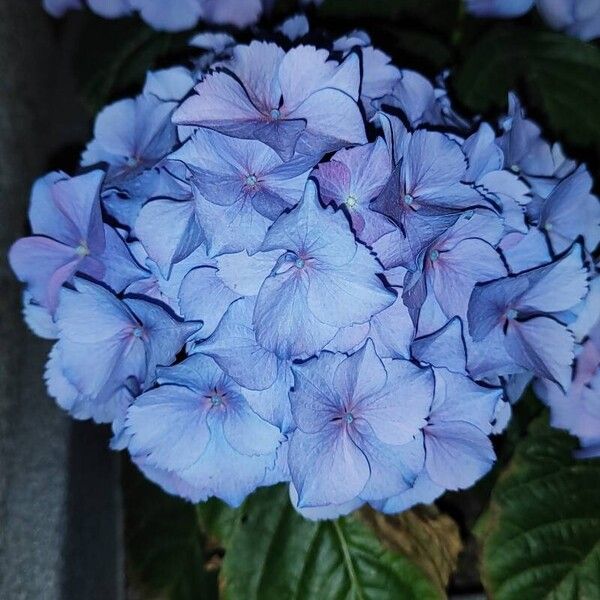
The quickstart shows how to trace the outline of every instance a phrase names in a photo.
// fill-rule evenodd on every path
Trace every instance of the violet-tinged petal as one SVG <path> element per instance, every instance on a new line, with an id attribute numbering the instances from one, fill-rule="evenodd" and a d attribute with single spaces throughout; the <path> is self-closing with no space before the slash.
<path id="1" fill-rule="evenodd" d="M 464 422 L 475 426 L 488 435 L 491 431 L 491 425 L 497 404 L 502 398 L 502 389 L 498 387 L 485 387 L 476 383 L 466 375 L 454 373 L 446 369 L 434 369 L 435 375 L 435 398 L 429 419 L 430 424 L 441 425 L 451 422 Z"/>
<path id="2" fill-rule="evenodd" d="M 132 9 L 132 0 L 87 0 L 90 7 L 94 12 L 106 18 L 115 18 L 124 16 L 130 13 Z"/>
<path id="3" fill-rule="evenodd" d="M 176 201 L 168 199 L 157 199 L 149 202 L 142 208 L 135 224 L 135 232 L 145 248 L 149 256 L 160 268 L 167 277 L 173 264 L 185 258 L 203 242 L 204 236 L 193 201 Z M 165 223 L 169 223 L 169 227 L 165 228 Z"/>
<path id="4" fill-rule="evenodd" d="M 23 293 L 23 317 L 26 323 L 32 332 L 39 337 L 46 339 L 57 339 L 59 335 L 58 329 L 49 310 L 38 303 L 32 298 L 31 293 L 26 290 Z"/>
<path id="5" fill-rule="evenodd" d="M 454 316 L 443 328 L 423 337 L 417 339 L 411 344 L 412 355 L 418 360 L 436 367 L 444 367 L 456 373 L 466 374 L 466 348 L 463 333 L 463 326 L 460 318 Z"/>
<path id="6" fill-rule="evenodd" d="M 515 308 L 520 311 L 532 312 L 532 311 L 549 313 L 569 310 L 578 304 L 588 291 L 588 271 L 583 262 L 582 255 L 582 250 L 579 245 L 575 245 L 561 259 L 546 266 L 525 273 L 518 278 L 526 278 L 529 285 L 525 293 L 520 296 Z"/>
<path id="7" fill-rule="evenodd" d="M 376 351 L 381 358 L 408 358 L 410 354 L 410 345 L 415 335 L 414 325 L 409 315 L 409 311 L 403 301 L 402 297 L 399 292 L 393 304 L 373 316 L 370 321 L 370 330 L 369 334 L 374 342 Z"/>
<path id="8" fill-rule="evenodd" d="M 153 71 L 149 71 L 146 76 L 146 80 L 144 86 L 144 93 L 153 95 L 165 102 L 176 101 L 181 101 L 193 87 L 195 82 L 191 72 L 187 68 L 177 66 L 169 68 Z"/>
<path id="9" fill-rule="evenodd" d="M 257 298 L 253 321 L 257 341 L 260 345 L 274 353 L 281 358 L 306 357 L 314 354 L 325 347 L 333 339 L 339 328 L 320 322 L 312 312 L 308 303 L 308 279 L 290 270 L 286 273 L 269 276 L 263 283 Z"/>
<path id="10" fill-rule="evenodd" d="M 428 256 L 429 266 L 427 275 L 432 284 L 432 290 L 446 315 L 450 318 L 456 315 L 466 317 L 471 292 L 477 283 L 501 278 L 506 275 L 506 269 L 497 251 L 488 243 L 475 239 L 464 239 L 448 251 L 439 251 L 436 246 L 430 251 Z"/>
<path id="11" fill-rule="evenodd" d="M 59 293 L 62 286 L 66 281 L 70 280 L 79 267 L 83 257 L 75 252 L 73 248 L 51 239 L 39 235 L 21 239 L 14 243 L 9 252 L 9 261 L 12 269 L 20 281 L 26 283 L 33 298 L 53 313 L 56 309 L 59 299 Z"/>
<path id="12" fill-rule="evenodd" d="M 489 471 L 495 460 L 495 454 L 489 438 L 478 428 L 468 422 L 453 421 L 445 423 L 433 424 L 428 426 L 425 431 L 425 439 L 426 453 L 425 464 L 428 474 L 434 483 L 451 490 L 462 489 L 468 487 Z"/>
<path id="13" fill-rule="evenodd" d="M 241 454 L 248 456 L 258 456 L 272 453 L 283 440 L 280 430 L 275 426 L 262 419 L 257 413 L 252 410 L 247 401 L 242 395 L 243 389 L 237 402 L 232 402 L 231 394 L 227 399 L 230 403 L 223 424 L 223 434 L 228 443 Z"/>
<path id="14" fill-rule="evenodd" d="M 524 321 L 513 321 L 509 322 L 506 334 L 506 346 L 507 350 L 517 363 L 543 377 L 555 382 L 564 387 L 567 385 L 569 374 L 568 368 L 572 363 L 574 357 L 573 350 L 574 339 L 572 333 L 563 325 L 548 317 L 540 316 Z"/>
<path id="15" fill-rule="evenodd" d="M 131 438 L 128 448 L 133 455 L 145 454 L 149 463 L 164 469 L 179 470 L 190 466 L 201 458 L 209 442 L 210 432 L 207 420 L 207 415 L 211 407 L 210 402 L 203 402 L 198 393 L 178 385 L 164 385 L 140 395 L 128 411 L 127 428 Z"/>
<path id="16" fill-rule="evenodd" d="M 386 499 L 382 501 L 370 502 L 376 509 L 389 514 L 399 513 L 408 509 L 417 504 L 430 504 L 444 492 L 445 488 L 432 482 L 424 468 L 415 481 L 412 487 L 398 495 Z"/>
<path id="17" fill-rule="evenodd" d="M 547 24 L 554 29 L 561 30 L 570 35 L 586 41 L 600 37 L 600 4 L 595 0 L 537 0 L 537 8 L 540 14 Z"/>
<path id="18" fill-rule="evenodd" d="M 260 252 L 250 255 L 246 252 L 224 254 L 215 258 L 220 278 L 229 289 L 242 296 L 256 296 L 263 282 L 271 273 L 280 255 L 280 251 Z"/>
<path id="19" fill-rule="evenodd" d="M 488 173 L 502 169 L 504 164 L 504 158 L 502 150 L 495 144 L 496 135 L 491 126 L 487 123 L 483 122 L 475 133 L 466 139 L 461 147 L 467 158 L 468 164 L 466 175 L 467 181 L 475 182 Z"/>
<path id="20" fill-rule="evenodd" d="M 248 26 L 258 21 L 263 8 L 261 0 L 248 0 L 241 5 L 239 4 L 238 0 L 204 0 L 202 7 L 202 18 L 210 23 L 229 25 L 230 24 L 240 28 Z"/>
<path id="21" fill-rule="evenodd" d="M 330 421 L 339 417 L 348 407 L 346 403 L 347 398 L 342 397 L 334 387 L 333 380 L 336 370 L 345 357 L 343 354 L 324 352 L 318 358 L 314 358 L 301 365 L 292 367 L 294 378 L 294 386 L 289 395 L 292 413 L 298 427 L 307 434 L 316 433 L 324 429 Z"/>
<path id="22" fill-rule="evenodd" d="M 227 287 L 220 277 L 217 268 L 210 266 L 201 266 L 189 272 L 182 282 L 179 294 L 179 304 L 182 312 L 186 319 L 201 320 L 203 324 L 201 335 L 208 338 L 215 330 L 231 304 L 241 296 Z"/>
<path id="23" fill-rule="evenodd" d="M 253 104 L 241 84 L 227 73 L 223 72 L 214 72 L 206 76 L 195 88 L 197 94 L 185 100 L 173 115 L 173 123 L 180 125 L 195 125 L 202 124 L 202 126 L 217 130 L 227 129 L 228 125 L 250 124 L 261 119 L 261 114 Z M 243 137 L 248 138 L 248 134 Z"/>
<path id="24" fill-rule="evenodd" d="M 97 170 L 71 178 L 63 178 L 57 173 L 52 173 L 36 182 L 32 194 L 29 215 L 33 233 L 47 236 L 75 247 L 83 241 L 95 253 L 102 252 L 104 243 L 99 197 L 99 193 L 105 174 Z"/>
<path id="25" fill-rule="evenodd" d="M 544 235 L 538 228 L 532 228 L 524 235 L 518 232 L 510 233 L 504 237 L 500 243 L 499 248 L 512 273 L 519 273 L 539 266 L 551 262 L 552 258 L 549 252 L 548 244 Z"/>
<path id="26" fill-rule="evenodd" d="M 402 445 L 383 444 L 366 423 L 362 423 L 357 427 L 358 433 L 352 434 L 357 436 L 357 442 L 367 455 L 369 459 L 370 475 L 368 482 L 360 493 L 360 498 L 368 501 L 381 500 L 398 494 L 409 489 L 413 484 L 424 465 L 425 455 L 423 439 L 420 433 L 417 438 Z"/>
<path id="27" fill-rule="evenodd" d="M 166 4 L 161 0 L 128 0 L 133 8 L 139 11 L 142 19 L 155 29 L 167 31 L 179 31 L 192 28 L 198 20 L 202 12 L 202 4 L 201 0 L 171 0 Z"/>
<path id="28" fill-rule="evenodd" d="M 148 373 L 146 383 L 148 385 L 148 378 L 153 377 L 156 366 L 172 364 L 175 360 L 176 356 L 184 345 L 201 327 L 201 322 L 195 321 L 182 322 L 177 320 L 158 304 L 135 298 L 127 298 L 123 301 L 132 310 L 143 325 L 141 336 L 145 339 L 146 345 Z"/>
<path id="29" fill-rule="evenodd" d="M 190 485 L 205 492 L 205 497 L 214 496 L 220 498 L 232 506 L 238 506 L 242 503 L 246 496 L 263 483 L 268 472 L 274 467 L 276 459 L 276 452 L 259 456 L 246 456 L 235 451 L 225 440 L 221 423 L 211 424 L 211 438 L 202 458 L 192 465 L 178 473 L 181 478 Z"/>
<path id="30" fill-rule="evenodd" d="M 292 435 L 289 451 L 289 461 L 292 481 L 299 495 L 298 505 L 300 508 L 344 503 L 352 500 L 363 490 L 370 476 L 369 464 L 364 454 L 355 444 L 344 427 L 338 422 L 330 422 L 319 432 L 308 434 L 298 429 Z"/>
<path id="31" fill-rule="evenodd" d="M 384 386 L 376 392 L 372 392 L 369 396 L 353 398 L 354 404 L 349 407 L 353 415 L 358 419 L 367 421 L 376 437 L 385 444 L 399 445 L 408 443 L 425 424 L 425 419 L 428 414 L 433 400 L 434 384 L 431 369 L 416 367 L 411 361 L 386 359 L 383 363 L 387 374 L 387 379 Z M 363 376 L 369 376 L 367 371 Z"/>
<path id="32" fill-rule="evenodd" d="M 372 340 L 369 339 L 359 350 L 342 361 L 338 366 L 334 374 L 333 383 L 337 392 L 346 400 L 350 409 L 354 406 L 361 405 L 362 411 L 362 401 L 367 401 L 376 394 L 386 385 L 387 377 L 386 369 L 375 351 Z"/>
<path id="33" fill-rule="evenodd" d="M 280 367 L 275 381 L 271 387 L 265 390 L 256 390 L 244 389 L 244 395 L 248 403 L 254 412 L 266 421 L 276 426 L 283 434 L 287 434 L 297 427 L 292 414 L 290 401 L 287 395 L 294 383 L 293 374 L 288 365 L 283 364 Z"/>
<path id="34" fill-rule="evenodd" d="M 379 313 L 394 303 L 396 295 L 385 287 L 376 273 L 379 269 L 375 259 L 363 245 L 356 245 L 356 252 L 350 262 L 341 266 L 332 266 L 317 263 L 309 274 L 309 284 L 307 294 L 308 305 L 318 320 L 329 325 L 341 327 L 354 323 L 362 323 L 372 315 Z"/>
<path id="35" fill-rule="evenodd" d="M 54 17 L 62 17 L 68 10 L 75 9 L 81 9 L 82 5 L 81 0 L 43 0 L 43 4 L 46 11 Z"/>
<path id="36" fill-rule="evenodd" d="M 241 385 L 249 389 L 260 390 L 269 388 L 275 381 L 279 367 L 279 361 L 276 355 L 260 344 L 252 325 L 255 298 L 243 298 L 232 303 L 215 332 L 206 341 L 195 347 L 196 351 L 211 356 L 224 371 Z"/>
<path id="37" fill-rule="evenodd" d="M 331 520 L 350 513 L 361 507 L 364 501 L 358 497 L 345 503 L 339 504 L 300 508 L 298 505 L 298 494 L 292 482 L 289 487 L 290 500 L 293 506 L 304 518 L 312 521 Z"/>
<path id="38" fill-rule="evenodd" d="M 281 25 L 276 28 L 277 31 L 286 36 L 289 40 L 293 42 L 303 37 L 309 33 L 309 22 L 305 15 L 295 15 L 285 20 Z"/>
<path id="39" fill-rule="evenodd" d="M 585 167 L 580 167 L 577 171 L 562 181 L 558 185 L 542 205 L 539 227 L 546 231 L 555 253 L 560 253 L 566 250 L 579 236 L 583 236 L 586 249 L 593 253 L 600 241 L 600 202 L 598 198 L 591 194 L 592 180 Z"/>
<path id="40" fill-rule="evenodd" d="M 206 238 L 206 244 L 210 257 L 225 253 L 233 253 L 246 250 L 250 253 L 257 252 L 261 247 L 268 229 L 272 222 L 254 209 L 250 198 L 243 198 L 229 206 L 220 206 L 207 201 L 200 194 L 196 192 L 196 212 Z"/>

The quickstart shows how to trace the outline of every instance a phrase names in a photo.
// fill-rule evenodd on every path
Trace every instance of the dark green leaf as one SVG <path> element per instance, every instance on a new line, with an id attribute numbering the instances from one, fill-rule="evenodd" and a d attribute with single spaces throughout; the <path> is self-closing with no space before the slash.
<path id="1" fill-rule="evenodd" d="M 497 483 L 492 496 L 492 505 L 479 530 L 483 543 L 483 572 L 487 590 L 495 600 L 547 599 L 560 600 L 589 600 L 597 598 L 600 588 L 600 460 L 577 460 L 571 455 L 577 446 L 576 440 L 567 434 L 549 427 L 544 416 L 531 426 L 529 435 L 519 443 L 514 457 L 506 472 Z"/>
<path id="2" fill-rule="evenodd" d="M 128 463 L 125 465 L 124 484 L 126 515 L 126 545 L 129 564 L 141 587 L 171 600 L 211 600 L 217 598 L 216 572 L 206 570 L 205 565 L 210 557 L 205 554 L 204 537 L 198 525 L 193 505 L 167 494 L 144 478 L 133 466 Z"/>
<path id="3" fill-rule="evenodd" d="M 330 600 L 352 599 L 357 600 L 435 600 L 443 597 L 433 584 L 427 580 L 422 571 L 404 557 L 384 549 L 370 529 L 356 518 L 350 517 L 319 523 L 307 521 L 295 512 L 290 503 L 286 486 L 258 489 L 236 513 L 233 524 L 224 528 L 228 533 L 227 547 L 221 573 L 221 589 L 225 600 L 307 600 L 320 598 Z M 206 512 L 201 510 L 201 519 L 206 517 Z M 214 515 L 213 506 L 207 512 Z"/>
<path id="4" fill-rule="evenodd" d="M 552 129 L 574 145 L 588 145 L 600 139 L 600 49 L 595 46 L 561 34 L 544 31 L 533 31 L 516 27 L 501 26 L 486 34 L 475 46 L 468 48 L 465 62 L 457 69 L 454 86 L 460 100 L 472 110 L 485 112 L 493 109 L 505 107 L 508 90 L 519 88 L 524 89 L 529 100 L 528 104 L 537 107 L 545 114 Z"/>
<path id="5" fill-rule="evenodd" d="M 82 28 L 79 45 L 79 51 L 75 57 L 75 71 L 84 100 L 92 112 L 98 111 L 113 95 L 130 92 L 134 94 L 139 92 L 147 71 L 154 66 L 158 58 L 168 52 L 174 38 L 168 34 L 157 32 L 136 19 L 120 19 L 111 21 L 87 16 L 88 20 Z"/>

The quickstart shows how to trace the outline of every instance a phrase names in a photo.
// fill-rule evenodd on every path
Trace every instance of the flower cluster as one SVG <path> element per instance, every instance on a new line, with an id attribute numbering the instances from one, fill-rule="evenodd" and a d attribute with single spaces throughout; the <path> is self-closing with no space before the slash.
<path id="1" fill-rule="evenodd" d="M 563 31 L 569 35 L 585 40 L 590 40 L 600 37 L 600 0 L 466 0 L 468 9 L 473 15 L 481 17 L 511 18 L 521 16 L 531 10 L 534 5 L 548 26 L 556 30 Z"/>
<path id="2" fill-rule="evenodd" d="M 257 23 L 263 12 L 270 9 L 275 0 L 43 0 L 43 5 L 47 12 L 56 17 L 60 17 L 70 10 L 80 9 L 86 6 L 95 13 L 105 18 L 115 18 L 128 16 L 137 12 L 146 23 L 157 30 L 172 31 L 180 31 L 192 28 L 200 21 L 221 25 L 230 25 L 241 28 Z M 323 0 L 304 0 L 302 4 L 319 3 Z"/>
<path id="3" fill-rule="evenodd" d="M 30 213 L 32 235 L 14 243 L 9 261 L 25 288 L 25 317 L 35 333 L 56 340 L 45 374 L 50 394 L 76 418 L 113 423 L 113 448 L 126 448 L 145 474 L 168 490 L 196 502 L 214 495 L 235 506 L 257 487 L 288 480 L 293 504 L 309 518 L 329 518 L 366 504 L 393 513 L 472 484 L 489 470 L 495 459 L 490 435 L 503 430 L 524 383 L 534 377 L 553 391 L 547 400 L 559 409 L 574 396 L 598 415 L 596 334 L 587 339 L 597 296 L 588 295 L 593 252 L 600 238 L 600 207 L 587 170 L 566 159 L 557 145 L 549 145 L 512 95 L 509 114 L 497 125 L 466 120 L 451 108 L 443 78 L 434 85 L 414 71 L 399 69 L 359 31 L 322 49 L 300 44 L 287 50 L 267 41 L 235 46 L 227 36 L 202 34 L 194 45 L 211 49 L 190 68 L 178 67 L 149 74 L 142 95 L 110 104 L 97 116 L 94 137 L 82 156 L 80 176 L 51 173 L 34 185 Z M 287 22 L 282 29 L 302 36 L 303 23 Z M 576 378 L 570 388 L 576 346 Z"/>

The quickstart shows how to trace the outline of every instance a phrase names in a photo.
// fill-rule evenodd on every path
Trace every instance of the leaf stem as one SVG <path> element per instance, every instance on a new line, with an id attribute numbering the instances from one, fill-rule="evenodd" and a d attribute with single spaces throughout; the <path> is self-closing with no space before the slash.
<path id="1" fill-rule="evenodd" d="M 347 571 L 351 581 L 352 586 L 355 588 L 358 600 L 365 600 L 364 594 L 357 576 L 353 560 L 346 540 L 343 532 L 340 526 L 340 519 L 333 521 L 333 526 L 339 540 Z"/>

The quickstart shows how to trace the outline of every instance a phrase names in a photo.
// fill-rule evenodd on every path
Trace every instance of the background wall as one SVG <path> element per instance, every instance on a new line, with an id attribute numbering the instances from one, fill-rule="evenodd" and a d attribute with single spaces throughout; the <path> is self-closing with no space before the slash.
<path id="1" fill-rule="evenodd" d="M 90 424 L 74 423 L 65 416 L 46 395 L 42 375 L 49 344 L 30 335 L 20 317 L 20 287 L 14 280 L 6 260 L 6 251 L 14 239 L 26 232 L 26 209 L 33 180 L 64 161 L 55 154 L 66 147 L 75 147 L 89 136 L 88 114 L 75 101 L 74 86 L 68 75 L 69 35 L 62 35 L 59 46 L 55 22 L 43 13 L 37 0 L 0 0 L 0 213 L 0 598 L 15 600 L 120 599 L 122 585 L 118 477 L 118 457 L 107 452 L 107 432 Z"/>

